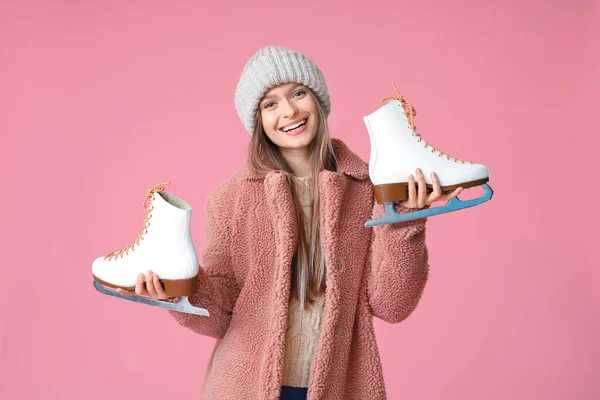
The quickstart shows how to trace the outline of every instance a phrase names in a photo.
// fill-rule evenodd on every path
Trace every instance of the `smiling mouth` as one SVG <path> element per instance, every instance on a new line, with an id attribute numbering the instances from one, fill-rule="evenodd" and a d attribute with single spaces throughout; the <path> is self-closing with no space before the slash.
<path id="1" fill-rule="evenodd" d="M 305 119 L 296 124 L 292 125 L 289 127 L 283 128 L 279 130 L 283 132 L 286 133 L 294 132 L 303 127 L 307 124 L 308 118 L 305 118 Z"/>

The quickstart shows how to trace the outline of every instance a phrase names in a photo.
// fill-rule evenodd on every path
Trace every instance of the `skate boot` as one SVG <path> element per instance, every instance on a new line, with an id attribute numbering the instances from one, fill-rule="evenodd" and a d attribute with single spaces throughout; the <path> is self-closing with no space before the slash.
<path id="1" fill-rule="evenodd" d="M 182 312 L 208 316 L 208 310 L 192 307 L 187 298 L 197 292 L 197 277 L 199 270 L 198 258 L 192 241 L 190 229 L 192 209 L 188 203 L 164 191 L 168 181 L 154 186 L 147 191 L 143 204 L 146 212 L 142 231 L 131 245 L 96 259 L 92 266 L 95 288 L 102 293 L 123 299 Z M 135 295 L 125 296 L 104 287 L 119 288 L 131 291 L 135 289 L 138 274 L 145 273 L 150 269 L 158 275 L 168 297 L 180 297 L 179 301 L 175 303 Z"/>
<path id="2" fill-rule="evenodd" d="M 367 221 L 364 226 L 370 227 L 379 225 L 412 220 L 462 209 L 480 204 L 490 199 L 494 193 L 487 183 L 489 179 L 489 169 L 483 165 L 457 159 L 435 148 L 425 141 L 416 131 L 414 120 L 416 111 L 408 100 L 400 94 L 394 84 L 397 96 L 389 96 L 383 99 L 380 108 L 363 119 L 369 134 L 371 149 L 370 153 L 369 174 L 374 187 L 377 202 L 385 205 L 386 212 L 382 217 Z M 408 199 L 408 175 L 414 172 L 418 167 L 423 171 L 429 194 L 433 189 L 430 173 L 435 172 L 438 177 L 442 191 L 447 194 L 459 187 L 466 188 L 483 185 L 484 193 L 480 198 L 462 201 L 455 197 L 443 206 L 399 214 L 394 209 L 394 203 Z"/>

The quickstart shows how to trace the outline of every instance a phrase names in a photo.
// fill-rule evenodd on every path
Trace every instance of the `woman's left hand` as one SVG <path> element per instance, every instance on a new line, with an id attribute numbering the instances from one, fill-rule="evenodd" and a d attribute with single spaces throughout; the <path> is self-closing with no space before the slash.
<path id="1" fill-rule="evenodd" d="M 431 172 L 431 180 L 433 184 L 433 192 L 428 195 L 426 184 L 422 171 L 417 167 L 416 174 L 418 181 L 418 189 L 415 188 L 415 181 L 413 175 L 409 174 L 408 180 L 409 190 L 409 196 L 407 200 L 399 202 L 399 205 L 405 208 L 414 209 L 419 209 L 429 205 L 437 201 L 448 201 L 455 197 L 462 192 L 463 188 L 459 187 L 449 194 L 442 194 L 441 187 L 437 175 L 433 172 Z"/>

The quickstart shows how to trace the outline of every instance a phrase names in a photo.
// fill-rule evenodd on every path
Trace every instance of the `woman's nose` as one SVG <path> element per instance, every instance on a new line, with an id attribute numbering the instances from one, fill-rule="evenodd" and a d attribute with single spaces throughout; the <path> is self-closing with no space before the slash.
<path id="1" fill-rule="evenodd" d="M 297 108 L 292 102 L 288 101 L 283 101 L 282 103 L 281 101 L 282 110 L 282 114 L 285 116 L 292 116 L 296 114 L 298 110 Z"/>

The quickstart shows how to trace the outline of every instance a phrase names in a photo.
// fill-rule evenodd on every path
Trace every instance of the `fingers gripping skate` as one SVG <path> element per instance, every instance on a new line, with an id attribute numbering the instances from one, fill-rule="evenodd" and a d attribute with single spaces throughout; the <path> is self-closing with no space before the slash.
<path id="1" fill-rule="evenodd" d="M 483 184 L 484 194 L 478 198 L 469 200 L 462 201 L 456 197 L 452 198 L 446 205 L 407 213 L 399 213 L 395 211 L 393 202 L 385 203 L 385 214 L 379 218 L 370 220 L 365 223 L 365 227 L 371 227 L 379 225 L 388 224 L 399 222 L 404 222 L 441 214 L 459 210 L 475 206 L 491 199 L 493 191 L 488 184 Z"/>

